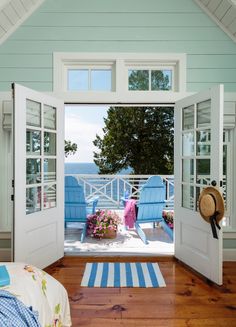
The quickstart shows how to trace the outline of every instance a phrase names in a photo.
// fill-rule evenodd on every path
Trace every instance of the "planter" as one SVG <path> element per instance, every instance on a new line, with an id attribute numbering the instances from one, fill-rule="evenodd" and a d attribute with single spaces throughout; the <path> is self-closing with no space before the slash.
<path id="1" fill-rule="evenodd" d="M 99 210 L 95 213 L 87 216 L 87 235 L 89 235 L 92 237 L 99 239 L 112 239 L 116 238 L 117 234 L 117 227 L 121 220 L 117 213 L 109 210 Z"/>
<path id="2" fill-rule="evenodd" d="M 107 230 L 107 231 L 103 236 L 99 235 L 93 236 L 94 238 L 99 239 L 112 239 L 116 238 L 117 234 L 117 231 L 111 230 Z"/>
<path id="3" fill-rule="evenodd" d="M 164 231 L 168 234 L 172 241 L 173 241 L 173 229 L 169 227 L 169 226 L 165 221 L 164 219 L 161 223 L 162 226 Z"/>
<path id="4" fill-rule="evenodd" d="M 104 234 L 105 235 L 100 238 L 105 239 L 112 239 L 116 238 L 117 235 L 117 231 L 113 230 L 109 230 Z"/>

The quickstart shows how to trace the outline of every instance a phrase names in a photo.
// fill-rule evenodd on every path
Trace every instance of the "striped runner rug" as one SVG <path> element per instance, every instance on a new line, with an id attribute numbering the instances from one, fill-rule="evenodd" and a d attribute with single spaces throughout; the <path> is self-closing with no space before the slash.
<path id="1" fill-rule="evenodd" d="M 99 287 L 103 288 L 110 287 L 138 287 L 142 288 L 155 287 L 153 288 L 161 287 L 165 287 L 166 285 L 158 264 L 149 262 L 145 263 L 141 263 L 137 262 L 133 263 L 110 263 L 106 262 L 104 263 L 87 263 L 85 269 L 81 284 L 81 286 L 90 287 Z"/>

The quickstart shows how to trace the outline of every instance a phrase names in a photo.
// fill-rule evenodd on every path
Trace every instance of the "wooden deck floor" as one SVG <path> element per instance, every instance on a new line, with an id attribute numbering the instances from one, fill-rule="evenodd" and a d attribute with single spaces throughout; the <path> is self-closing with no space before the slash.
<path id="1" fill-rule="evenodd" d="M 213 285 L 187 269 L 186 267 L 170 258 L 128 258 L 116 257 L 110 258 L 102 257 L 81 257 L 64 257 L 57 265 L 47 268 L 47 272 L 53 276 L 64 285 L 68 292 L 70 301 L 73 326 L 90 326 L 103 327 L 107 326 L 112 327 L 122 326 L 135 327 L 197 327 L 208 326 L 206 327 L 236 326 L 236 262 L 230 262 L 224 263 L 224 285 L 220 287 Z M 85 288 L 80 286 L 80 284 L 86 262 L 91 262 L 93 261 L 147 261 L 158 262 L 166 283 L 168 287 L 162 288 L 151 288 L 146 289 L 138 288 Z"/>

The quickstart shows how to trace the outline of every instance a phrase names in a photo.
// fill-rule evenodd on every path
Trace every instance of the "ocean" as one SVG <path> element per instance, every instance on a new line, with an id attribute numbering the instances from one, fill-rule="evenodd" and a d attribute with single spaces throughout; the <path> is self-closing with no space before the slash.
<path id="1" fill-rule="evenodd" d="M 97 174 L 99 173 L 99 169 L 97 165 L 94 163 L 87 163 L 85 162 L 81 163 L 75 162 L 71 162 L 73 163 L 65 163 L 65 174 Z M 132 169 L 124 169 L 118 174 L 130 174 L 131 170 Z"/>
<path id="2" fill-rule="evenodd" d="M 83 163 L 73 162 L 71 163 L 65 163 L 65 174 L 98 174 L 99 170 L 95 163 Z"/>

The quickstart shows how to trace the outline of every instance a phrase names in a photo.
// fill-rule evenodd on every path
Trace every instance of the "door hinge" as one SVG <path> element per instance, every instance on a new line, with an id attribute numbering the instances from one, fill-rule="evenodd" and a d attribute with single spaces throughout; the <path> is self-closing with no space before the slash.
<path id="1" fill-rule="evenodd" d="M 12 99 L 14 99 L 14 89 L 15 91 L 14 87 L 14 83 L 11 84 L 12 95 Z"/>
<path id="2" fill-rule="evenodd" d="M 12 193 L 11 197 L 11 201 L 14 201 L 14 195 Z"/>
<path id="3" fill-rule="evenodd" d="M 14 180 L 12 180 L 12 188 L 14 188 Z"/>

